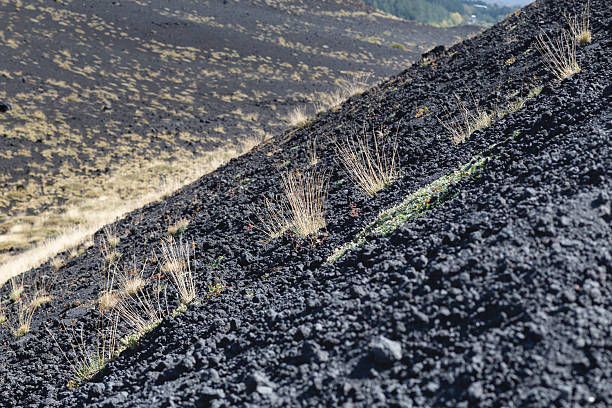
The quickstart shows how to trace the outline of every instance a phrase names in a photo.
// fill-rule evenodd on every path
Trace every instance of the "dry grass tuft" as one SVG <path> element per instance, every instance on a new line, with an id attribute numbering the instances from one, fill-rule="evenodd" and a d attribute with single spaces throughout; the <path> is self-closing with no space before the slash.
<path id="1" fill-rule="evenodd" d="M 11 278 L 10 282 L 11 288 L 10 292 L 9 293 L 9 299 L 13 302 L 17 302 L 20 298 L 24 290 L 24 283 L 23 285 L 24 280 L 23 275 L 20 280 L 16 277 Z"/>
<path id="2" fill-rule="evenodd" d="M 64 331 L 69 333 L 71 351 L 70 356 L 66 353 L 53 333 L 47 328 L 48 333 L 52 336 L 57 346 L 66 360 L 69 364 L 75 376 L 81 381 L 85 381 L 92 378 L 94 375 L 104 368 L 109 361 L 117 355 L 117 350 L 116 343 L 118 319 L 116 315 L 110 317 L 105 325 L 105 319 L 101 317 L 96 333 L 95 343 L 89 344 L 87 336 L 82 326 L 78 334 L 72 326 L 70 332 L 64 326 Z"/>
<path id="3" fill-rule="evenodd" d="M 196 288 L 190 260 L 190 245 L 187 243 L 176 243 L 173 238 L 166 242 L 162 241 L 161 248 L 165 271 L 170 275 L 173 284 L 178 291 L 180 302 L 185 305 L 191 303 L 194 299 L 196 295 Z"/>
<path id="4" fill-rule="evenodd" d="M 101 292 L 97 300 L 98 310 L 103 314 L 108 312 L 114 309 L 120 300 L 120 298 L 117 293 L 114 292 L 114 286 L 116 274 L 116 265 L 113 269 L 109 268 L 105 269 L 106 271 L 106 276 L 103 290 Z"/>
<path id="5" fill-rule="evenodd" d="M 308 139 L 307 144 L 308 154 L 309 164 L 312 166 L 318 164 L 319 160 L 317 148 L 317 137 L 315 134 L 314 138 L 312 138 Z"/>
<path id="6" fill-rule="evenodd" d="M 338 88 L 329 92 L 317 93 L 317 100 L 315 103 L 315 112 L 319 113 L 327 110 L 328 109 L 336 109 L 346 100 L 352 96 L 363 93 L 365 91 L 369 88 L 369 82 L 370 73 L 358 73 L 351 76 L 341 78 L 336 81 Z"/>
<path id="7" fill-rule="evenodd" d="M 577 73 L 581 70 L 577 62 L 576 55 L 576 37 L 563 29 L 558 36 L 552 39 L 547 34 L 543 33 L 539 36 L 536 45 L 543 58 L 543 60 L 548 69 L 560 80 L 565 79 Z"/>
<path id="8" fill-rule="evenodd" d="M 56 271 L 63 267 L 65 263 L 65 261 L 63 258 L 59 257 L 54 257 L 50 262 L 51 267 Z"/>
<path id="9" fill-rule="evenodd" d="M 145 288 L 141 288 L 134 296 L 124 298 L 116 305 L 116 310 L 120 318 L 137 333 L 144 333 L 152 329 L 162 320 L 164 313 L 162 306 L 162 301 L 160 295 L 162 291 L 160 282 L 158 278 L 156 287 L 153 294 L 149 293 Z"/>
<path id="10" fill-rule="evenodd" d="M 144 278 L 143 279 L 144 265 L 143 268 L 139 270 L 135 268 L 134 269 L 124 270 L 119 276 L 119 288 L 125 295 L 129 296 L 133 296 L 141 289 L 145 286 L 146 282 Z"/>
<path id="11" fill-rule="evenodd" d="M 466 105 L 457 94 L 454 94 L 459 112 L 459 118 L 455 119 L 451 119 L 451 115 L 447 110 L 446 115 L 447 119 L 445 122 L 439 118 L 437 119 L 447 131 L 451 137 L 454 144 L 458 144 L 464 142 L 473 132 L 490 126 L 493 120 L 492 115 L 485 111 L 480 109 L 477 102 L 473 99 L 475 107 L 475 112 L 471 112 Z"/>
<path id="12" fill-rule="evenodd" d="M 382 131 L 368 133 L 365 124 L 360 132 L 356 131 L 341 144 L 336 141 L 336 155 L 355 184 L 371 197 L 400 177 L 399 160 L 397 150 L 397 139 L 390 141 L 383 140 L 385 137 Z"/>
<path id="13" fill-rule="evenodd" d="M 54 296 L 52 296 L 45 291 L 44 290 L 40 290 L 40 291 L 35 292 L 33 297 L 31 303 L 30 303 L 32 307 L 37 308 L 41 307 L 43 304 L 48 302 L 52 300 Z"/>
<path id="14" fill-rule="evenodd" d="M 290 228 L 289 211 L 285 201 L 263 197 L 263 206 L 259 208 L 254 207 L 254 211 L 260 222 L 260 228 L 269 238 L 274 239 L 281 236 Z"/>
<path id="15" fill-rule="evenodd" d="M 293 127 L 302 128 L 308 123 L 309 119 L 308 114 L 307 116 L 306 107 L 300 106 L 291 110 L 287 116 L 286 120 L 292 128 Z"/>
<path id="16" fill-rule="evenodd" d="M 253 207 L 260 222 L 260 229 L 272 239 L 279 237 L 289 230 L 300 236 L 307 236 L 326 226 L 325 209 L 328 185 L 328 177 L 314 169 L 304 174 L 294 171 L 283 174 L 281 179 L 284 195 L 279 198 L 273 198 L 263 197 L 263 207 Z"/>
<path id="17" fill-rule="evenodd" d="M 325 173 L 320 173 L 315 169 L 303 174 L 296 171 L 288 172 L 282 176 L 282 185 L 289 208 L 291 212 L 289 220 L 291 228 L 298 236 L 307 236 L 326 226 L 325 216 L 325 212 L 328 184 L 328 179 Z"/>
<path id="18" fill-rule="evenodd" d="M 121 299 L 115 292 L 103 291 L 97 300 L 98 308 L 100 312 L 105 313 L 109 312 L 115 308 Z"/>
<path id="19" fill-rule="evenodd" d="M 116 250 L 111 250 L 109 251 L 104 251 L 103 255 L 103 259 L 106 266 L 109 268 L 114 265 L 116 265 L 121 256 L 120 252 Z"/>
<path id="20" fill-rule="evenodd" d="M 179 170 L 176 176 L 164 178 L 164 182 L 160 185 L 148 181 L 147 187 L 140 195 L 130 198 L 112 196 L 109 200 L 95 199 L 85 201 L 77 208 L 73 208 L 82 222 L 62 229 L 58 235 L 38 243 L 33 247 L 19 254 L 2 259 L 0 266 L 0 286 L 10 279 L 10 278 L 37 267 L 59 253 L 72 248 L 87 240 L 101 228 L 127 213 L 169 195 L 177 189 L 198 179 L 233 158 L 249 151 L 260 142 L 254 138 L 248 138 L 239 144 L 224 146 L 201 155 L 196 159 L 189 159 L 191 163 L 197 163 L 191 166 L 179 166 Z M 68 209 L 66 213 L 71 214 L 73 209 Z"/>
<path id="21" fill-rule="evenodd" d="M 190 223 L 189 219 L 183 218 L 170 225 L 167 230 L 170 236 L 176 236 L 174 237 L 181 235 L 186 231 L 188 226 Z"/>
<path id="22" fill-rule="evenodd" d="M 578 44 L 578 45 L 583 46 L 587 44 L 591 43 L 590 16 L 590 0 L 587 0 L 585 5 L 580 16 L 576 15 L 572 15 L 566 14 L 564 15 L 569 27 L 571 33 L 574 37 Z"/>
<path id="23" fill-rule="evenodd" d="M 107 246 L 112 249 L 116 248 L 120 241 L 120 238 L 116 232 L 115 228 L 111 225 L 108 225 L 103 228 L 104 238 Z"/>
<path id="24" fill-rule="evenodd" d="M 338 81 L 338 85 L 342 91 L 346 99 L 352 96 L 363 93 L 365 91 L 369 88 L 369 79 L 372 74 L 366 73 L 359 73 L 352 76 L 339 79 Z"/>
<path id="25" fill-rule="evenodd" d="M 30 331 L 30 328 L 34 312 L 38 307 L 34 304 L 26 302 L 24 299 L 20 299 L 18 303 L 17 314 L 17 326 L 13 330 L 13 335 L 16 337 L 21 337 Z"/>

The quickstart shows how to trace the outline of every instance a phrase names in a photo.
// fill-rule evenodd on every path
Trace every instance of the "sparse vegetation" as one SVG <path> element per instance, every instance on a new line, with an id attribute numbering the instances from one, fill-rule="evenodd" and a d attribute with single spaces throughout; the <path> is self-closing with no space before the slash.
<path id="1" fill-rule="evenodd" d="M 320 173 L 316 170 L 312 170 L 304 174 L 295 171 L 284 174 L 282 178 L 282 184 L 285 195 L 290 210 L 290 217 L 289 215 L 291 229 L 299 236 L 307 236 L 325 227 L 326 223 L 325 218 L 325 210 L 327 194 L 328 180 L 326 174 Z"/>
<path id="2" fill-rule="evenodd" d="M 312 166 L 316 165 L 319 161 L 319 159 L 317 149 L 317 137 L 315 134 L 315 136 L 309 139 L 308 138 L 307 144 L 309 163 Z"/>
<path id="3" fill-rule="evenodd" d="M 221 292 L 225 290 L 226 286 L 222 283 L 218 282 L 214 284 L 213 283 L 209 283 L 207 288 L 208 292 L 206 296 L 207 300 L 218 296 Z"/>
<path id="4" fill-rule="evenodd" d="M 571 33 L 579 45 L 582 46 L 591 43 L 590 16 L 590 0 L 587 0 L 580 15 L 573 15 L 565 14 L 565 18 L 568 24 Z"/>
<path id="5" fill-rule="evenodd" d="M 281 179 L 284 195 L 278 198 L 263 197 L 263 206 L 253 208 L 260 222 L 260 229 L 272 239 L 279 237 L 289 230 L 300 236 L 307 236 L 325 227 L 325 206 L 328 184 L 327 176 L 315 169 L 313 169 L 304 174 L 294 171 L 290 171 L 282 175 Z"/>
<path id="6" fill-rule="evenodd" d="M 13 302 L 17 302 L 20 298 L 24 290 L 23 277 L 23 275 L 20 280 L 16 277 L 12 277 L 10 280 L 11 289 L 9 293 L 9 299 Z"/>
<path id="7" fill-rule="evenodd" d="M 551 39 L 546 33 L 542 33 L 538 38 L 537 43 L 537 47 L 542 56 L 544 62 L 547 67 L 555 76 L 559 80 L 565 79 L 581 71 L 576 58 L 576 37 L 563 29 L 557 37 Z"/>
<path id="8" fill-rule="evenodd" d="M 124 298 L 117 304 L 116 309 L 119 317 L 130 327 L 137 333 L 141 334 L 150 330 L 161 322 L 164 315 L 161 294 L 162 290 L 160 281 L 158 277 L 156 288 L 153 289 L 153 294 L 149 293 L 145 288 L 141 288 L 134 296 Z"/>
<path id="9" fill-rule="evenodd" d="M 267 197 L 263 197 L 263 205 L 258 208 L 254 206 L 254 211 L 259 220 L 259 229 L 267 235 L 271 240 L 281 236 L 290 228 L 289 211 L 285 201 L 278 199 L 271 199 Z"/>
<path id="10" fill-rule="evenodd" d="M 295 127 L 300 128 L 305 126 L 308 122 L 309 118 L 307 114 L 305 106 L 298 106 L 288 113 L 286 120 L 291 127 Z"/>
<path id="11" fill-rule="evenodd" d="M 103 249 L 102 247 L 103 259 L 105 267 L 110 269 L 113 265 L 116 265 L 121 256 L 120 252 L 116 250 L 111 250 L 107 247 L 104 247 Z"/>
<path id="12" fill-rule="evenodd" d="M 141 289 L 145 286 L 145 281 L 143 277 L 144 267 L 140 269 L 135 268 L 123 271 L 119 276 L 119 288 L 125 295 L 129 296 L 133 296 Z"/>
<path id="13" fill-rule="evenodd" d="M 172 224 L 173 225 L 168 226 L 168 231 L 169 235 L 176 237 L 181 235 L 186 231 L 188 226 L 190 222 L 187 218 L 183 218 Z"/>
<path id="14" fill-rule="evenodd" d="M 488 112 L 480 109 L 477 101 L 472 98 L 475 106 L 475 112 L 470 111 L 466 105 L 456 93 L 454 95 L 459 113 L 459 118 L 452 118 L 451 114 L 447 111 L 446 114 L 446 120 L 441 120 L 439 117 L 438 120 L 451 136 L 453 143 L 458 144 L 463 142 L 474 132 L 489 126 L 492 122 L 493 118 Z"/>
<path id="15" fill-rule="evenodd" d="M 389 209 L 383 211 L 370 223 L 349 242 L 334 251 L 332 255 L 328 257 L 326 263 L 333 263 L 341 257 L 348 251 L 353 249 L 364 243 L 368 237 L 372 236 L 388 234 L 411 219 L 415 218 L 425 211 L 450 199 L 447 193 L 450 186 L 464 177 L 470 177 L 480 171 L 485 161 L 482 157 L 476 156 L 467 164 L 448 175 L 442 177 L 436 180 L 432 183 L 410 194 L 399 204 Z M 437 197 L 435 201 L 431 201 L 435 197 Z"/>
<path id="16" fill-rule="evenodd" d="M 47 328 L 48 333 L 51 335 L 65 359 L 69 364 L 76 378 L 81 381 L 85 381 L 91 378 L 97 373 L 102 370 L 111 359 L 117 355 L 116 338 L 118 319 L 116 315 L 107 320 L 101 318 L 96 334 L 95 342 L 88 342 L 89 337 L 81 326 L 78 336 L 73 326 L 69 332 L 64 326 L 64 332 L 69 333 L 71 353 L 69 357 L 66 353 L 51 330 Z"/>
<path id="17" fill-rule="evenodd" d="M 120 297 L 114 292 L 105 291 L 102 292 L 97 301 L 98 307 L 101 312 L 104 313 L 108 312 L 115 308 L 119 301 L 120 301 Z"/>
<path id="18" fill-rule="evenodd" d="M 503 118 L 506 114 L 515 112 L 523 108 L 526 102 L 536 96 L 540 94 L 543 86 L 536 86 L 529 91 L 528 95 L 524 97 L 520 97 L 508 103 L 506 109 L 498 110 L 494 114 L 495 119 L 499 119 Z"/>
<path id="19" fill-rule="evenodd" d="M 181 304 L 188 304 L 192 302 L 196 295 L 196 287 L 192 270 L 190 258 L 190 245 L 187 243 L 177 243 L 172 239 L 167 242 L 163 241 L 161 247 L 165 271 L 170 275 L 172 282 L 178 293 Z"/>
<path id="20" fill-rule="evenodd" d="M 13 328 L 13 333 L 15 337 L 21 337 L 30 331 L 30 328 L 33 316 L 37 306 L 31 303 L 26 302 L 26 300 L 20 298 L 18 302 L 17 311 L 17 326 Z"/>
<path id="21" fill-rule="evenodd" d="M 400 176 L 399 161 L 396 139 L 389 140 L 382 130 L 368 132 L 365 123 L 360 132 L 354 131 L 352 137 L 348 137 L 343 143 L 336 142 L 336 154 L 349 176 L 358 187 L 371 197 L 387 186 L 391 184 Z"/>
<path id="22" fill-rule="evenodd" d="M 107 247 L 112 249 L 116 248 L 120 241 L 120 238 L 116 232 L 115 228 L 111 225 L 108 225 L 103 228 L 104 237 L 106 242 Z"/>
<path id="23" fill-rule="evenodd" d="M 35 308 L 35 309 L 40 307 L 45 303 L 50 302 L 53 298 L 53 296 L 52 296 L 45 291 L 45 290 L 42 289 L 35 292 L 31 301 L 31 307 Z"/>
<path id="24" fill-rule="evenodd" d="M 56 257 L 51 260 L 50 264 L 54 270 L 59 270 L 65 263 L 64 259 L 60 257 Z"/>
<path id="25" fill-rule="evenodd" d="M 114 286 L 116 274 L 116 267 L 112 268 L 105 268 L 106 274 L 104 283 L 104 287 L 99 296 L 97 300 L 98 307 L 99 311 L 103 314 L 108 312 L 114 309 L 119 302 L 120 298 L 117 293 L 114 292 Z"/>

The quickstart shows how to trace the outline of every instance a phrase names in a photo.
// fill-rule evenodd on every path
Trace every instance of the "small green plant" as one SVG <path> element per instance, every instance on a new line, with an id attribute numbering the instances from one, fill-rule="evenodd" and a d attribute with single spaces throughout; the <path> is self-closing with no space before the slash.
<path id="1" fill-rule="evenodd" d="M 144 328 L 140 331 L 134 332 L 130 334 L 126 335 L 119 340 L 122 346 L 118 351 L 120 353 L 125 349 L 134 347 L 143 336 L 154 329 L 159 325 L 160 321 L 155 321 L 150 324 Z"/>
<path id="2" fill-rule="evenodd" d="M 208 300 L 209 299 L 216 297 L 227 288 L 224 284 L 218 282 L 214 284 L 210 283 L 208 285 L 208 292 L 206 296 Z"/>
<path id="3" fill-rule="evenodd" d="M 224 259 L 226 257 L 222 256 L 219 256 L 216 258 L 211 262 L 207 264 L 207 268 L 211 270 L 219 269 L 221 265 L 221 263 Z"/>

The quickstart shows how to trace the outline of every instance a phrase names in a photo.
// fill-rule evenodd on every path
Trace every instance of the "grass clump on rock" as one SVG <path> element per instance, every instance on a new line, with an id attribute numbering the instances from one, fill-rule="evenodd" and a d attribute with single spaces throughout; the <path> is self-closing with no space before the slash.
<path id="1" fill-rule="evenodd" d="M 190 247 L 188 243 L 177 243 L 172 239 L 167 242 L 163 241 L 161 247 L 165 271 L 169 274 L 173 284 L 178 292 L 180 302 L 185 305 L 191 303 L 194 299 L 196 295 L 196 286 L 190 260 Z"/>
<path id="2" fill-rule="evenodd" d="M 318 231 L 326 226 L 325 214 L 328 184 L 328 179 L 326 174 L 316 169 L 312 169 L 304 173 L 297 171 L 289 171 L 281 176 L 281 183 L 284 194 L 278 198 L 263 197 L 263 206 L 254 209 L 260 221 L 260 229 L 272 239 L 282 236 L 286 231 L 290 231 L 298 236 L 305 237 Z"/>
<path id="3" fill-rule="evenodd" d="M 545 33 L 540 34 L 537 41 L 537 47 L 543 58 L 543 62 L 547 67 L 555 76 L 560 81 L 580 72 L 581 69 L 578 64 L 576 56 L 576 47 L 577 41 L 575 36 L 570 34 L 566 30 L 562 30 L 558 36 L 552 38 Z"/>
<path id="4" fill-rule="evenodd" d="M 571 33 L 574 37 L 578 44 L 578 45 L 583 46 L 591 43 L 590 16 L 590 0 L 586 2 L 586 3 L 580 15 L 572 15 L 566 14 L 565 18 L 567 22 Z"/>
<path id="5" fill-rule="evenodd" d="M 385 144 L 383 131 L 369 133 L 364 125 L 361 132 L 354 132 L 353 137 L 347 137 L 343 144 L 336 142 L 336 153 L 339 160 L 343 165 L 349 176 L 358 187 L 372 198 L 379 191 L 393 183 L 400 175 L 396 140 Z"/>

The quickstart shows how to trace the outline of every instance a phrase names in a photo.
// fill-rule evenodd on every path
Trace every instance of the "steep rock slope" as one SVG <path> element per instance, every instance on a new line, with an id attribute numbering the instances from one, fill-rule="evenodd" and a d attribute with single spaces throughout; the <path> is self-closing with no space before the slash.
<path id="1" fill-rule="evenodd" d="M 43 327 L 48 326 L 65 345 L 60 322 L 85 324 L 93 338 L 97 315 L 91 304 L 105 278 L 98 272 L 101 256 L 94 247 L 56 272 L 55 299 L 36 312 L 30 333 L 15 340 L 5 325 L 2 329 L 1 397 L 8 405 L 75 406 L 486 406 L 608 406 L 612 403 L 611 292 L 610 170 L 612 166 L 610 14 L 605 1 L 592 1 L 593 42 L 577 51 L 582 72 L 559 83 L 548 73 L 533 46 L 539 29 L 561 29 L 560 13 L 579 11 L 579 1 L 538 2 L 475 38 L 444 51 L 429 54 L 405 72 L 348 101 L 336 112 L 322 113 L 312 125 L 289 132 L 194 183 L 167 200 L 136 211 L 117 223 L 123 258 L 142 266 L 159 245 L 169 224 L 183 216 L 192 220 L 183 237 L 194 244 L 202 302 L 163 322 L 91 380 L 74 389 L 62 387 L 71 378 L 70 369 Z M 307 141 L 318 135 L 319 165 L 331 175 L 326 232 L 306 241 L 286 236 L 267 242 L 257 228 L 252 203 L 261 205 L 262 194 L 280 193 L 280 173 L 287 168 L 306 168 L 308 161 Z M 369 129 L 397 134 L 403 177 L 371 199 L 355 189 L 335 160 L 333 138 L 342 138 L 365 125 Z M 464 144 L 453 145 L 438 119 L 457 91 L 466 99 L 470 93 L 485 108 L 501 105 L 538 85 L 544 88 L 520 108 L 470 136 Z M 369 234 L 366 240 L 331 263 L 324 261 L 353 238 L 383 210 L 399 204 L 405 197 L 469 163 L 445 192 L 434 193 L 414 218 L 385 235 Z M 216 296 L 206 296 L 207 283 L 222 282 L 227 288 Z M 147 262 L 146 273 L 154 276 L 158 268 Z M 52 274 L 50 265 L 30 273 Z"/>

